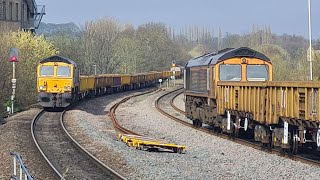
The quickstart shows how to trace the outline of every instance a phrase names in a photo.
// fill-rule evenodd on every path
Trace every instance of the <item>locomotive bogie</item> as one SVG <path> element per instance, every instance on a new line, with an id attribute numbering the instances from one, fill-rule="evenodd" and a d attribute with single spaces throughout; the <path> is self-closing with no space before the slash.
<path id="1" fill-rule="evenodd" d="M 72 97 L 71 93 L 61 93 L 59 94 L 55 93 L 51 93 L 41 92 L 40 94 L 39 92 L 38 100 L 39 104 L 43 107 L 66 107 L 70 105 L 73 101 L 73 97 Z"/>
<path id="2" fill-rule="evenodd" d="M 265 144 L 270 144 L 271 142 L 271 133 L 270 129 L 266 126 L 262 125 L 256 125 L 254 129 L 254 137 L 255 141 L 257 141 L 261 142 Z"/>

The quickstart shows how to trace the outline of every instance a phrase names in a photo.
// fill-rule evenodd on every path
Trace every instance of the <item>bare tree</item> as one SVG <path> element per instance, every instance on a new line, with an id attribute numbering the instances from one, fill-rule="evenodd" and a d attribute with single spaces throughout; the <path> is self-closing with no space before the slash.
<path id="1" fill-rule="evenodd" d="M 113 18 L 103 18 L 96 21 L 87 22 L 84 28 L 84 49 L 85 53 L 86 65 L 89 67 L 95 64 L 98 66 L 98 73 L 112 73 L 117 67 L 120 63 L 114 60 L 114 53 L 112 47 L 112 45 L 116 40 L 118 38 L 121 31 L 122 27 L 118 22 L 118 21 Z"/>

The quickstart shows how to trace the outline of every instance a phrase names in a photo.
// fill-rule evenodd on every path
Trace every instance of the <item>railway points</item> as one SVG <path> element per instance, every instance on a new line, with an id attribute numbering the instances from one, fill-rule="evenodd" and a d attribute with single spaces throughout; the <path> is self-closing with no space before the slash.
<path id="1" fill-rule="evenodd" d="M 137 133 L 127 129 L 123 127 L 119 124 L 117 119 L 116 116 L 116 110 L 119 106 L 120 104 L 125 102 L 132 98 L 148 94 L 154 92 L 154 90 L 150 90 L 152 91 L 149 91 L 133 95 L 125 98 L 121 100 L 110 108 L 109 115 L 111 118 L 114 128 L 119 132 L 118 139 L 126 144 L 131 147 L 134 147 L 141 150 L 155 148 L 160 148 L 167 149 L 171 150 L 176 153 L 180 153 L 180 154 L 184 152 L 186 148 L 186 146 L 172 143 L 165 142 L 164 140 L 152 138 L 145 136 L 139 134 L 141 133 Z"/>

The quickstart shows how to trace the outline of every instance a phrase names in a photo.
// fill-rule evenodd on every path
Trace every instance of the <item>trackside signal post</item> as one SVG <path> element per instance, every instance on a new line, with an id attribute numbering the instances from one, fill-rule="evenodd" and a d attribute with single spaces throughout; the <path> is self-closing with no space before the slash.
<path id="1" fill-rule="evenodd" d="M 16 48 L 10 48 L 10 62 L 12 62 L 13 70 L 12 87 L 11 105 L 11 113 L 14 113 L 14 108 L 15 92 L 16 86 L 15 69 L 15 63 L 18 62 L 18 49 Z"/>
<path id="2" fill-rule="evenodd" d="M 176 71 L 175 73 L 176 68 L 175 70 L 176 66 L 176 65 L 175 61 L 172 61 L 173 74 L 172 78 L 174 82 L 174 87 L 176 83 L 175 75 Z"/>

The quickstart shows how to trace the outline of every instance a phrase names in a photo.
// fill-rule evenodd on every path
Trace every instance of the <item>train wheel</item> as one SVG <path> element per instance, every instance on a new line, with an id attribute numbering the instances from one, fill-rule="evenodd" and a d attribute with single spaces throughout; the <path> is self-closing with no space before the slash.
<path id="1" fill-rule="evenodd" d="M 291 134 L 292 140 L 292 142 L 290 150 L 291 154 L 297 154 L 298 152 L 299 143 L 298 140 L 299 139 L 298 136 L 298 132 L 295 130 L 293 130 Z"/>
<path id="2" fill-rule="evenodd" d="M 290 148 L 292 148 L 291 153 L 293 154 L 297 154 L 298 152 L 298 142 L 296 138 L 293 139 L 292 147 Z"/>
<path id="3" fill-rule="evenodd" d="M 234 137 L 237 138 L 239 137 L 239 129 L 238 128 L 234 128 Z"/>
<path id="4" fill-rule="evenodd" d="M 198 123 L 197 127 L 200 128 L 202 127 L 202 123 L 199 119 L 198 121 L 197 119 Z"/>
<path id="5" fill-rule="evenodd" d="M 317 147 L 320 147 L 320 129 L 318 129 L 316 136 L 316 143 Z"/>
<path id="6" fill-rule="evenodd" d="M 174 147 L 173 150 L 174 153 L 177 153 L 178 152 L 178 148 L 176 147 Z"/>
<path id="7" fill-rule="evenodd" d="M 275 133 L 273 131 L 272 134 L 270 145 L 271 148 L 275 148 L 274 147 Z"/>
<path id="8" fill-rule="evenodd" d="M 202 127 L 202 122 L 200 120 L 196 119 L 197 120 L 192 120 L 193 124 L 193 126 L 198 128 Z"/>

